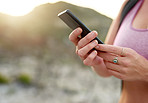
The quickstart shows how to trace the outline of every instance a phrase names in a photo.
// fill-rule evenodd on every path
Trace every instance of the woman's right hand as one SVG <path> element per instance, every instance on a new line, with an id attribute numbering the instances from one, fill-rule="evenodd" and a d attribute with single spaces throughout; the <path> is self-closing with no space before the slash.
<path id="1" fill-rule="evenodd" d="M 97 55 L 98 53 L 98 51 L 92 49 L 95 48 L 98 44 L 97 40 L 92 40 L 98 35 L 96 31 L 93 31 L 91 32 L 81 39 L 79 36 L 81 35 L 82 31 L 82 29 L 80 28 L 78 28 L 74 30 L 69 36 L 69 40 L 75 44 L 76 48 L 76 53 L 82 60 L 84 64 L 88 66 L 92 66 L 92 67 L 96 73 L 104 77 L 110 76 L 110 75 L 106 67 L 102 58 Z"/>

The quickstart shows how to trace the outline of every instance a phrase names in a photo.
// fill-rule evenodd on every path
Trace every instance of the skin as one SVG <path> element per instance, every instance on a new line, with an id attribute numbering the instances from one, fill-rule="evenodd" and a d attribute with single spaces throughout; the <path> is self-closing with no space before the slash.
<path id="1" fill-rule="evenodd" d="M 123 4 L 119 13 L 116 19 L 113 21 L 108 33 L 105 41 L 105 45 L 103 44 L 97 44 L 97 40 L 92 40 L 98 35 L 96 31 L 93 31 L 83 38 L 79 38 L 79 36 L 82 32 L 82 31 L 81 27 L 76 29 L 70 34 L 69 39 L 71 41 L 75 44 L 76 48 L 76 53 L 82 60 L 85 65 L 91 66 L 94 71 L 99 75 L 104 77 L 108 77 L 113 76 L 122 80 L 123 80 L 123 87 L 120 100 L 119 103 L 147 103 L 148 99 L 148 60 L 146 59 L 142 56 L 132 49 L 123 47 L 115 46 L 112 45 L 116 36 L 119 25 L 120 18 L 121 12 L 124 6 L 128 0 L 126 0 Z M 148 6 L 148 0 L 145 0 L 142 6 L 134 19 L 132 26 L 137 29 L 146 29 L 148 24 L 148 12 L 147 14 Z M 113 63 L 113 59 L 118 56 L 118 63 Z M 96 48 L 93 51 L 92 48 Z"/>
<path id="2" fill-rule="evenodd" d="M 144 81 L 148 81 L 147 79 L 148 77 L 148 61 L 143 57 L 133 50 L 134 49 L 120 47 L 116 46 L 108 45 L 101 45 L 101 44 L 96 47 L 97 50 L 103 51 L 105 52 L 99 52 L 98 55 L 104 59 L 104 64 L 105 62 L 106 67 L 110 73 L 111 74 L 116 77 L 122 80 L 129 81 L 138 81 L 136 80 Z M 113 59 L 116 57 L 118 57 L 118 63 L 113 63 Z M 123 48 L 124 50 L 124 52 L 121 56 L 122 50 Z"/>
<path id="3" fill-rule="evenodd" d="M 98 35 L 96 31 L 93 31 L 83 38 L 81 40 L 78 36 L 82 33 L 82 29 L 80 28 L 78 28 L 72 32 L 69 37 L 69 40 L 73 42 L 75 44 L 76 48 L 76 53 L 82 60 L 85 65 L 92 66 L 92 67 L 96 72 L 97 73 L 102 76 L 105 77 L 111 76 L 110 75 L 104 63 L 103 58 L 102 58 L 97 55 L 97 51 L 96 50 L 92 51 L 92 47 L 93 48 L 98 45 L 98 42 L 96 40 L 92 41 L 97 35 Z M 93 42 L 90 42 L 91 41 Z"/>
<path id="4" fill-rule="evenodd" d="M 98 44 L 98 43 L 95 39 L 94 41 L 93 39 L 97 36 L 97 32 L 95 31 L 93 31 L 83 38 L 82 39 L 78 38 L 82 31 L 79 27 L 78 29 L 74 30 L 70 36 L 69 39 L 76 45 L 77 49 L 76 48 L 76 53 L 82 60 L 84 64 L 88 66 L 92 66 L 96 72 L 100 75 L 104 76 L 104 77 L 113 75 L 114 76 L 120 79 L 128 81 L 133 81 L 138 80 L 147 81 L 148 75 L 148 62 L 145 58 L 140 55 L 135 51 L 133 49 L 120 47 L 111 45 Z M 117 64 L 113 63 L 113 59 L 116 57 L 118 57 L 118 61 L 119 61 Z M 94 47 L 96 50 L 91 51 Z M 122 53 L 122 49 L 124 49 L 124 53 Z M 90 42 L 92 39 L 93 41 L 91 42 Z M 101 51 L 103 52 L 100 52 Z"/>

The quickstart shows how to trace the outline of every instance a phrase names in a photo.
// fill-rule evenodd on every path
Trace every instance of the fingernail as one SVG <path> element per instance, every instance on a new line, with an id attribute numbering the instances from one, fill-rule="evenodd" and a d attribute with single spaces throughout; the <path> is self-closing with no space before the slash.
<path id="1" fill-rule="evenodd" d="M 82 31 L 82 28 L 79 27 L 79 30 Z"/>
<path id="2" fill-rule="evenodd" d="M 92 31 L 92 35 L 96 35 L 96 32 Z"/>
<path id="3" fill-rule="evenodd" d="M 93 53 L 93 55 L 97 54 L 97 53 L 96 49 Z"/>
<path id="4" fill-rule="evenodd" d="M 92 41 L 95 43 L 93 44 L 98 44 L 98 41 L 96 40 Z"/>
<path id="5" fill-rule="evenodd" d="M 76 32 L 79 33 L 80 32 L 80 28 L 77 28 Z"/>
<path id="6" fill-rule="evenodd" d="M 98 34 L 97 31 L 92 31 L 93 36 L 94 35 L 97 35 Z"/>
<path id="7" fill-rule="evenodd" d="M 98 45 L 94 48 L 99 49 L 99 45 Z"/>

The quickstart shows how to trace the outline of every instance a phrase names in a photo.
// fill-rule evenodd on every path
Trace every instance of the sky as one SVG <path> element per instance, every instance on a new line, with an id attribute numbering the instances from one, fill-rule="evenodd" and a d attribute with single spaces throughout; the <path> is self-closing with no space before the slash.
<path id="1" fill-rule="evenodd" d="M 47 3 L 54 3 L 60 1 L 58 0 L 0 0 L 0 12 L 14 16 L 22 16 L 32 11 L 36 6 Z M 114 18 L 116 17 L 122 4 L 125 1 L 123 0 L 61 0 L 63 1 L 74 4 L 79 6 L 86 7 L 96 10 L 96 11 L 101 13 L 109 17 Z"/>

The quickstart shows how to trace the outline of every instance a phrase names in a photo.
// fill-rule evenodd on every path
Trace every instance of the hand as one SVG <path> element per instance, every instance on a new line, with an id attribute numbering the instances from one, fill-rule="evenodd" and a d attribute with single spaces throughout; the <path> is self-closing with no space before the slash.
<path id="1" fill-rule="evenodd" d="M 107 77 L 105 76 L 110 76 L 102 58 L 101 58 L 97 55 L 97 51 L 92 49 L 96 47 L 95 46 L 99 45 L 98 44 L 97 40 L 92 40 L 98 35 L 97 32 L 93 31 L 88 34 L 84 37 L 82 39 L 80 38 L 79 37 L 82 32 L 82 29 L 80 28 L 78 28 L 76 29 L 70 34 L 69 39 L 71 41 L 75 44 L 76 48 L 76 53 L 82 60 L 84 64 L 88 66 L 92 66 L 93 68 L 99 75 L 103 76 Z"/>
<path id="2" fill-rule="evenodd" d="M 99 54 L 98 55 L 104 59 L 105 63 L 106 66 L 111 74 L 116 77 L 120 79 L 129 81 L 140 80 L 148 81 L 148 62 L 144 57 L 140 55 L 135 51 L 132 49 L 128 48 L 124 48 L 116 46 L 108 45 L 98 44 L 100 45 L 96 46 L 96 49 L 100 51 L 105 51 L 103 52 L 99 52 Z M 113 63 L 113 60 L 117 57 L 118 60 L 117 63 Z"/>

